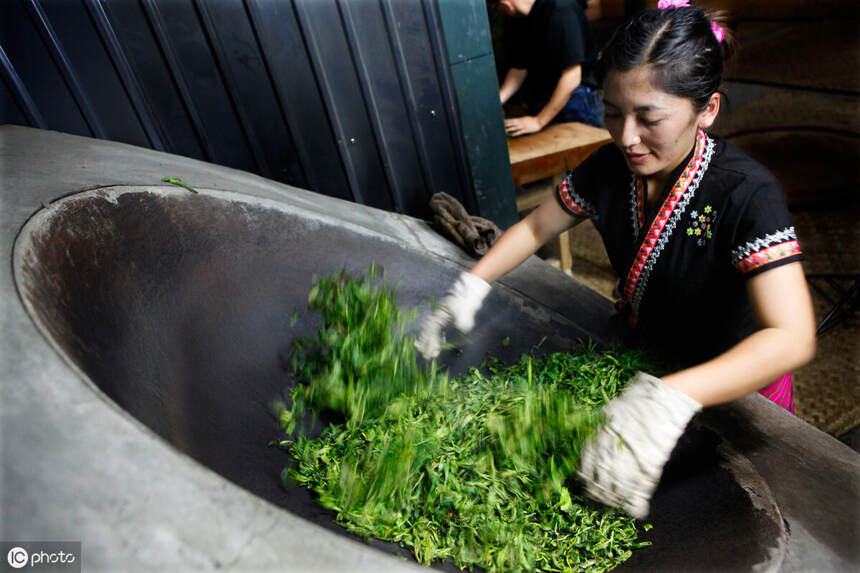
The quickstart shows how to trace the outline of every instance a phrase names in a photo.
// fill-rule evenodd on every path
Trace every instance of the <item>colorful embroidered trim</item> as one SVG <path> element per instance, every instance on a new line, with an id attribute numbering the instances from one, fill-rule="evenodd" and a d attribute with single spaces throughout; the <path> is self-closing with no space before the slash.
<path id="1" fill-rule="evenodd" d="M 747 273 L 770 263 L 784 259 L 801 253 L 798 242 L 795 240 L 785 242 L 770 246 L 749 255 L 734 263 L 735 267 L 743 274 Z"/>
<path id="2" fill-rule="evenodd" d="M 695 210 L 690 213 L 691 224 L 686 228 L 686 234 L 691 237 L 695 237 L 697 246 L 703 246 L 712 238 L 713 234 L 711 228 L 716 219 L 717 211 L 713 210 L 712 205 L 706 205 L 701 214 Z"/>
<path id="3" fill-rule="evenodd" d="M 631 173 L 631 191 L 630 196 L 634 241 L 638 236 L 644 222 L 645 186 L 634 173 Z"/>
<path id="4" fill-rule="evenodd" d="M 625 301 L 632 305 L 631 323 L 635 324 L 636 318 L 651 270 L 666 244 L 699 185 L 713 155 L 714 142 L 699 129 L 693 156 L 661 206 L 643 241 L 627 275 L 622 295 Z M 642 184 L 637 177 L 636 185 Z"/>
<path id="5" fill-rule="evenodd" d="M 686 192 L 676 206 L 668 222 L 660 235 L 652 253 L 648 258 L 633 299 L 633 312 L 637 314 L 646 289 L 650 273 L 679 222 L 687 206 L 692 199 L 710 163 L 715 147 L 713 140 L 706 138 L 706 148 L 699 168 L 696 172 L 693 181 L 689 183 Z"/>
<path id="6" fill-rule="evenodd" d="M 572 214 L 579 216 L 590 217 L 597 211 L 594 207 L 575 192 L 570 181 L 573 173 L 568 173 L 558 186 L 558 193 L 563 203 Z"/>
<path id="7" fill-rule="evenodd" d="M 794 395 L 793 388 L 792 372 L 784 375 L 767 387 L 759 390 L 759 393 L 783 408 L 792 413 L 796 413 L 793 400 Z"/>
<path id="8" fill-rule="evenodd" d="M 762 238 L 758 238 L 751 242 L 747 242 L 743 245 L 737 247 L 731 250 L 732 262 L 736 267 L 744 259 L 769 247 L 782 243 L 787 243 L 793 240 L 796 241 L 797 237 L 793 225 L 778 231 L 766 235 Z"/>

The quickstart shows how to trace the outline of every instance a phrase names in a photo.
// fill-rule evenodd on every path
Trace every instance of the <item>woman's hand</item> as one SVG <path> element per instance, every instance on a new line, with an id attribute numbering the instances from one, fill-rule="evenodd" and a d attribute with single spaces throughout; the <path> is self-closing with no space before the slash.
<path id="1" fill-rule="evenodd" d="M 415 346 L 427 360 L 437 356 L 445 339 L 444 330 L 453 323 L 461 332 L 467 333 L 473 328 L 475 316 L 490 288 L 489 284 L 521 264 L 549 239 L 584 219 L 572 217 L 563 210 L 554 197 L 550 197 L 525 218 L 508 229 L 468 273 L 464 272 L 439 303 L 438 307 L 425 320 Z"/>
<path id="2" fill-rule="evenodd" d="M 596 438 L 584 446 L 579 473 L 590 496 L 609 505 L 623 507 L 630 515 L 641 518 L 647 515 L 650 498 L 658 483 L 665 463 L 688 422 L 702 407 L 728 402 L 756 391 L 785 373 L 812 360 L 815 348 L 815 326 L 810 297 L 800 263 L 791 263 L 762 273 L 748 280 L 747 290 L 759 330 L 722 354 L 707 362 L 666 376 L 661 380 L 641 373 L 637 375 L 626 390 L 606 406 L 607 424 L 599 430 Z"/>
<path id="3" fill-rule="evenodd" d="M 648 515 L 651 498 L 660 480 L 664 466 L 682 433 L 693 416 L 702 409 L 701 404 L 655 377 L 639 371 L 624 391 L 604 408 L 606 422 L 598 431 L 595 437 L 584 445 L 578 475 L 586 486 L 586 493 L 594 499 L 612 507 L 620 507 L 632 516 L 641 519 Z"/>
<path id="4" fill-rule="evenodd" d="M 450 325 L 454 325 L 458 330 L 464 333 L 470 332 L 474 326 L 475 316 L 492 287 L 486 281 L 468 272 L 462 272 L 452 287 L 439 302 L 437 308 L 425 319 L 418 337 L 415 342 L 415 346 L 426 360 L 437 357 L 445 340 L 445 331 Z"/>

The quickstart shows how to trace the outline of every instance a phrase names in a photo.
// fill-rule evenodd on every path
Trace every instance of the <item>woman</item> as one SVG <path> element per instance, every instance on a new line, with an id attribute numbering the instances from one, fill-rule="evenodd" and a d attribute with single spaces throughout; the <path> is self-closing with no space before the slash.
<path id="1" fill-rule="evenodd" d="M 468 332 L 491 282 L 516 267 L 554 235 L 590 217 L 601 234 L 613 266 L 619 275 L 620 308 L 630 342 L 644 346 L 676 369 L 661 379 L 640 372 L 606 410 L 608 423 L 584 449 L 579 473 L 592 497 L 643 518 L 668 456 L 692 416 L 705 406 L 729 402 L 757 390 L 792 412 L 791 370 L 809 362 L 815 353 L 815 329 L 811 301 L 800 262 L 802 257 L 779 182 L 761 166 L 724 140 L 706 133 L 719 112 L 721 96 L 718 90 L 731 41 L 716 14 L 686 4 L 686 0 L 661 0 L 658 9 L 647 10 L 617 31 L 601 55 L 597 74 L 603 88 L 606 126 L 615 142 L 600 149 L 564 178 L 551 199 L 509 230 L 468 273 L 464 273 L 425 322 L 416 345 L 427 358 L 437 355 L 448 324 Z"/>

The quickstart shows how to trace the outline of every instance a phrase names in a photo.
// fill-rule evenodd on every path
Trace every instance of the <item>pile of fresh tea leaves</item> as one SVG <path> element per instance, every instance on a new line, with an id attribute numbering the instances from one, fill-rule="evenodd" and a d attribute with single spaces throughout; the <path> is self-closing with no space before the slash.
<path id="1" fill-rule="evenodd" d="M 567 488 L 578 464 L 580 446 L 600 422 L 599 407 L 619 392 L 635 371 L 643 367 L 639 353 L 598 353 L 589 348 L 539 357 L 524 356 L 510 367 L 494 359 L 455 379 L 417 362 L 412 338 L 404 328 L 415 312 L 405 316 L 396 305 L 395 289 L 377 279 L 378 271 L 373 268 L 363 277 L 344 274 L 320 278 L 309 296 L 309 309 L 322 313 L 322 325 L 316 335 L 295 341 L 292 358 L 297 382 L 290 409 L 280 406 L 279 421 L 288 438 L 274 442 L 289 449 L 294 462 L 284 470 L 285 483 L 302 484 L 317 494 L 320 505 L 337 512 L 337 522 L 358 535 L 395 542 L 411 549 L 420 563 L 449 559 L 462 568 L 479 568 L 491 571 L 604 571 L 625 561 L 639 544 L 634 519 L 592 503 Z M 300 429 L 307 413 L 339 413 L 343 421 L 329 424 L 318 438 L 309 437 Z"/>

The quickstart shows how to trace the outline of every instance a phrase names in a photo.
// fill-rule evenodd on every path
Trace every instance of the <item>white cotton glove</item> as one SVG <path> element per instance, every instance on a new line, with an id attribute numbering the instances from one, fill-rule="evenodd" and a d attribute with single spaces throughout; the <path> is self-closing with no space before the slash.
<path id="1" fill-rule="evenodd" d="M 585 483 L 588 496 L 609 506 L 620 507 L 633 517 L 644 519 L 649 511 L 650 500 L 658 484 L 665 464 L 691 418 L 703 408 L 701 404 L 658 378 L 639 371 L 624 391 L 603 408 L 607 421 L 598 431 L 595 437 L 583 446 L 578 476 Z"/>
<path id="2" fill-rule="evenodd" d="M 461 332 L 465 334 L 471 331 L 474 326 L 475 316 L 491 288 L 490 284 L 473 274 L 466 272 L 462 272 L 452 287 L 439 302 L 437 308 L 425 319 L 415 345 L 424 358 L 429 360 L 439 355 L 441 346 L 445 341 L 445 329 L 452 324 Z"/>

